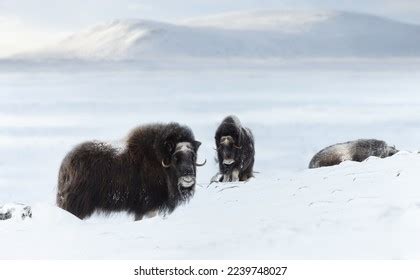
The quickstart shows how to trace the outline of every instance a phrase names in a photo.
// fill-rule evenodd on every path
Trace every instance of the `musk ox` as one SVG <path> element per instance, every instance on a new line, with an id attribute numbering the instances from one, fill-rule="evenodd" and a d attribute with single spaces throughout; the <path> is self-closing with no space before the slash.
<path id="1" fill-rule="evenodd" d="M 222 122 L 216 130 L 215 139 L 220 175 L 221 173 L 220 182 L 245 181 L 252 177 L 253 177 L 253 169 L 255 152 L 254 143 L 254 138 L 252 133 L 249 129 L 242 126 L 240 120 L 235 116 L 227 116 Z"/>
<path id="2" fill-rule="evenodd" d="M 174 123 L 167 124 L 155 124 L 140 126 L 131 131 L 123 148 L 118 149 L 101 142 L 86 142 L 77 146 L 65 156 L 60 167 L 58 179 L 57 205 L 82 219 L 86 218 L 96 211 L 107 214 L 117 211 L 125 211 L 134 215 L 136 220 L 140 220 L 145 215 L 158 212 L 165 214 L 170 213 L 179 205 L 189 200 L 194 192 L 196 181 L 196 166 L 205 165 L 196 163 L 197 151 L 201 143 L 196 141 L 190 128 Z"/>
<path id="3" fill-rule="evenodd" d="M 393 146 L 388 146 L 384 141 L 373 139 L 358 139 L 360 140 L 351 141 L 343 143 L 339 143 L 325 148 L 318 152 L 312 159 L 309 164 L 309 168 L 316 168 L 326 166 L 331 166 L 339 164 L 344 161 L 348 160 L 361 162 L 371 156 L 383 158 L 391 156 L 397 153 L 399 151 Z"/>

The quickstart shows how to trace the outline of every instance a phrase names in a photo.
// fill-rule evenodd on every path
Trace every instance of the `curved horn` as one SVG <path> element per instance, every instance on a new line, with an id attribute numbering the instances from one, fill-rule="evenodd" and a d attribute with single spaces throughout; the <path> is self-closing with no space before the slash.
<path id="1" fill-rule="evenodd" d="M 196 163 L 197 166 L 204 166 L 206 164 L 207 160 L 205 159 L 206 160 L 202 163 Z"/>
<path id="2" fill-rule="evenodd" d="M 163 159 L 161 163 L 164 168 L 169 168 L 170 166 L 170 164 L 167 165 L 167 163 L 166 165 Z"/>
<path id="3" fill-rule="evenodd" d="M 234 144 L 232 145 L 237 149 L 242 149 L 242 146 L 238 146 Z"/>

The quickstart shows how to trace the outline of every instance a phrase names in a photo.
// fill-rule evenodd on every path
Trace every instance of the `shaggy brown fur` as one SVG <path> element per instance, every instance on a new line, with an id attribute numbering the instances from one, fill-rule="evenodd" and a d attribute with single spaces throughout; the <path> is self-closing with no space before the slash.
<path id="1" fill-rule="evenodd" d="M 222 176 L 219 180 L 224 182 L 241 181 L 245 181 L 252 177 L 253 177 L 253 169 L 255 153 L 254 142 L 254 138 L 251 130 L 242 126 L 240 120 L 235 116 L 228 116 L 222 121 L 217 130 L 215 136 L 215 141 L 219 165 L 219 171 Z"/>
<path id="2" fill-rule="evenodd" d="M 193 133 L 188 127 L 173 123 L 168 124 L 156 124 L 141 126 L 133 130 L 130 134 L 123 149 L 119 150 L 107 144 L 99 142 L 86 142 L 77 146 L 67 154 L 60 167 L 58 179 L 57 205 L 82 219 L 88 217 L 96 211 L 110 213 L 116 211 L 124 211 L 135 214 L 136 221 L 148 213 L 158 211 L 164 214 L 172 212 L 180 204 L 187 201 L 194 194 L 196 169 L 196 154 L 201 143 L 195 140 Z M 180 142 L 184 150 L 176 149 Z"/>
<path id="3" fill-rule="evenodd" d="M 384 141 L 373 139 L 358 139 L 360 140 L 351 141 L 343 143 L 336 144 L 325 148 L 317 153 L 312 159 L 309 164 L 309 168 L 316 168 L 326 166 L 330 166 L 337 165 L 346 160 L 355 161 L 361 162 L 371 156 L 383 158 L 391 156 L 399 151 L 393 146 L 388 146 Z"/>

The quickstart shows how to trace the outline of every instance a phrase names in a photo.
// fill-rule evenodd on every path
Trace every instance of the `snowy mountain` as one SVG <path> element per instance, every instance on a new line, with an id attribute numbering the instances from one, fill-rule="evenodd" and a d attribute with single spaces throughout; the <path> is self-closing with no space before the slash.
<path id="1" fill-rule="evenodd" d="M 346 12 L 298 12 L 294 11 L 276 12 L 263 12 L 238 13 L 187 20 L 174 24 L 142 20 L 119 20 L 97 26 L 75 34 L 60 42 L 41 51 L 23 54 L 17 58 L 58 59 L 108 60 L 150 60 L 183 58 L 204 59 L 246 58 L 251 59 L 261 59 L 307 57 L 401 57 L 420 56 L 420 26 L 408 24 L 370 15 Z"/>

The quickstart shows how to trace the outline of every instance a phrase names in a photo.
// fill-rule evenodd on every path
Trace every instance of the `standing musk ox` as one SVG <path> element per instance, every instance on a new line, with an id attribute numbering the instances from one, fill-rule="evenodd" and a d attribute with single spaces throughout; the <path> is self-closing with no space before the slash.
<path id="1" fill-rule="evenodd" d="M 65 156 L 60 168 L 58 179 L 57 205 L 82 219 L 88 217 L 96 211 L 108 214 L 115 211 L 124 211 L 134 214 L 136 220 L 142 219 L 143 216 L 158 212 L 165 214 L 170 213 L 179 205 L 189 200 L 194 192 L 196 180 L 196 166 L 205 165 L 196 163 L 197 151 L 201 143 L 196 141 L 190 128 L 174 123 L 168 124 L 154 124 L 141 126 L 132 130 L 127 139 L 124 148 L 119 150 L 107 144 L 99 142 L 86 142 L 77 146 Z"/>
<path id="2" fill-rule="evenodd" d="M 309 164 L 309 168 L 316 168 L 326 166 L 330 166 L 337 165 L 346 160 L 361 162 L 371 156 L 383 158 L 391 156 L 397 153 L 399 151 L 393 146 L 388 146 L 384 141 L 373 139 L 358 139 L 360 140 L 351 141 L 343 143 L 336 144 L 325 148 L 318 152 L 312 159 Z"/>
<path id="3" fill-rule="evenodd" d="M 221 182 L 245 181 L 252 177 L 253 177 L 253 169 L 255 152 L 254 145 L 254 138 L 252 133 L 249 129 L 242 126 L 240 120 L 235 116 L 227 116 L 222 122 L 217 129 L 215 136 L 215 140 L 216 146 L 220 173 L 222 176 L 220 179 Z"/>

